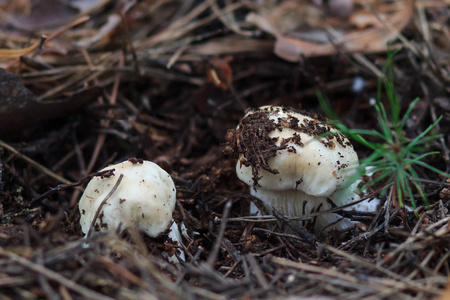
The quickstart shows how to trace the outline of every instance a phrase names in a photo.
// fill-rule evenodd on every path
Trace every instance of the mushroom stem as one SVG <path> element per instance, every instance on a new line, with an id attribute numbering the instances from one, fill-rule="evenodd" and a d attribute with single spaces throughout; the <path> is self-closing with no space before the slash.
<path id="1" fill-rule="evenodd" d="M 183 250 L 185 246 L 184 245 L 182 241 L 182 239 L 179 227 L 176 222 L 172 219 L 172 224 L 170 228 L 170 233 L 169 231 L 168 237 L 179 245 L 182 249 L 178 249 L 176 250 L 178 253 L 181 260 L 184 261 L 186 260 L 185 254 Z M 166 253 L 166 254 L 168 258 L 169 262 L 178 263 L 179 263 L 178 259 L 176 255 L 170 256 Z"/>
<path id="2" fill-rule="evenodd" d="M 332 208 L 326 197 L 317 197 L 309 195 L 301 191 L 278 191 L 257 189 L 256 191 L 252 188 L 250 193 L 254 196 L 262 200 L 268 210 L 271 211 L 273 207 L 275 209 L 284 215 L 290 217 L 297 217 L 315 212 L 327 210 Z M 315 230 L 320 231 L 324 229 L 328 230 L 332 229 L 343 230 L 353 226 L 352 222 L 334 213 L 327 213 L 316 216 L 315 218 Z M 296 221 L 300 226 L 305 221 Z"/>
<path id="3" fill-rule="evenodd" d="M 341 189 L 337 191 L 329 197 L 337 206 L 342 206 L 361 199 L 361 196 L 358 194 L 356 192 L 360 183 L 361 183 L 361 179 L 359 179 L 349 186 L 345 188 Z M 367 199 L 361 202 L 351 206 L 345 209 L 347 211 L 372 212 L 376 212 L 378 208 L 379 202 L 380 204 L 380 199 L 375 198 L 371 199 Z M 370 168 L 366 168 L 366 173 L 370 178 L 373 174 L 370 172 Z M 366 194 L 368 192 L 363 189 L 362 194 Z"/>

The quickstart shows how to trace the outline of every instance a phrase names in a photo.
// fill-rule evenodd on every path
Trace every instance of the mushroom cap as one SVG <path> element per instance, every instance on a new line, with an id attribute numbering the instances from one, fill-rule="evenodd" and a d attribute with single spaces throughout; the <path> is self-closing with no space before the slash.
<path id="1" fill-rule="evenodd" d="M 103 176 L 93 178 L 87 186 L 79 202 L 79 210 L 81 215 L 80 224 L 83 232 L 87 234 L 97 210 L 102 202 L 115 185 L 120 175 L 125 175 L 116 190 L 107 201 L 97 219 L 95 226 L 100 230 L 110 230 L 122 232 L 125 228 L 136 227 L 152 237 L 156 237 L 169 227 L 176 201 L 176 191 L 174 183 L 169 174 L 156 164 L 149 161 L 136 162 L 126 161 L 118 164 L 106 167 L 102 171 L 114 169 L 114 175 L 109 177 Z"/>
<path id="2" fill-rule="evenodd" d="M 237 129 L 238 138 L 238 147 L 240 156 L 236 166 L 237 175 L 241 180 L 255 189 L 279 191 L 298 190 L 312 196 L 325 197 L 332 195 L 335 191 L 347 186 L 358 165 L 358 157 L 351 144 L 346 137 L 331 126 L 320 120 L 315 116 L 307 116 L 293 110 L 278 106 L 265 106 L 249 111 L 241 121 Z M 257 138 L 266 140 L 260 144 L 248 140 L 256 140 Z"/>

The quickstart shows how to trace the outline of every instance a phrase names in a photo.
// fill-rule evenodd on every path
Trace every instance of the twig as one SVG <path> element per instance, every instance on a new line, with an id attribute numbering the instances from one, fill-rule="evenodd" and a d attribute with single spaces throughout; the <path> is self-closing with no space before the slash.
<path id="1" fill-rule="evenodd" d="M 53 188 L 52 188 L 43 194 L 32 200 L 30 204 L 32 206 L 40 203 L 40 200 L 54 193 L 65 189 L 83 185 L 87 180 L 97 176 L 112 176 L 114 171 L 114 169 L 108 169 L 110 170 L 106 170 L 90 174 L 84 177 L 77 182 L 64 184 L 61 184 Z"/>
<path id="2" fill-rule="evenodd" d="M 96 144 L 90 160 L 86 170 L 89 174 L 92 170 L 93 169 L 101 150 L 102 149 L 106 139 L 106 133 L 100 133 L 97 138 Z M 117 97 L 120 80 L 121 76 L 120 73 L 117 73 L 114 78 L 114 84 L 112 90 L 112 94 L 109 100 L 109 105 L 115 105 Z M 94 66 L 86 50 L 81 50 L 89 66 Z M 75 191 L 70 202 L 70 206 L 74 206 L 75 202 L 79 195 L 79 192 Z M 102 120 L 101 125 L 106 128 L 110 126 L 110 120 Z M 124 64 L 124 55 L 120 56 L 119 65 L 122 68 Z M 103 97 L 99 97 L 99 104 L 104 104 Z M 95 78 L 94 81 L 96 85 L 99 85 L 99 81 L 98 78 Z M 108 110 L 108 115 L 112 115 L 112 109 Z"/>
<path id="3" fill-rule="evenodd" d="M 310 246 L 312 246 L 316 245 L 317 241 L 316 237 L 312 234 L 310 233 L 302 227 L 298 225 L 291 224 L 287 218 L 282 215 L 277 211 L 273 207 L 273 213 L 276 219 L 277 218 L 282 224 L 286 225 L 298 235 L 302 240 L 307 242 Z"/>
<path id="4" fill-rule="evenodd" d="M 425 239 L 427 235 L 433 237 L 431 238 L 436 238 L 448 233 L 449 229 L 446 224 L 450 221 L 450 217 L 446 217 L 431 225 L 430 225 L 424 230 L 414 235 L 409 236 L 405 242 L 404 242 L 392 252 L 390 254 L 391 257 L 394 257 L 398 253 L 407 249 L 412 251 L 413 250 L 420 249 L 424 246 L 416 241 L 419 239 Z M 433 233 L 432 234 L 432 230 L 439 226 L 443 226 L 440 229 Z"/>
<path id="5" fill-rule="evenodd" d="M 95 223 L 103 207 L 106 203 L 108 199 L 112 196 L 117 189 L 121 182 L 124 176 L 125 175 L 121 174 L 120 175 L 114 186 L 101 203 L 98 208 L 91 223 L 89 230 L 86 236 L 87 238 L 90 237 L 94 228 Z"/>
<path id="6" fill-rule="evenodd" d="M 346 258 L 358 265 L 366 267 L 380 272 L 392 278 L 397 280 L 402 283 L 409 288 L 416 290 L 434 294 L 440 294 L 435 289 L 426 285 L 419 284 L 418 282 L 413 282 L 407 278 L 400 275 L 382 267 L 376 264 L 372 264 L 345 251 L 340 250 L 324 244 L 324 248 L 329 251 Z"/>
<path id="7" fill-rule="evenodd" d="M 136 0 L 132 0 L 125 4 L 124 8 L 118 13 L 121 19 L 121 24 L 125 34 L 126 42 L 129 45 L 130 49 L 136 74 L 139 74 L 139 65 L 137 61 L 137 55 L 135 50 L 133 44 L 130 34 L 127 22 L 126 21 L 125 14 L 136 4 Z"/>
<path id="8" fill-rule="evenodd" d="M 91 18 L 88 16 L 84 16 L 77 20 L 76 20 L 60 29 L 48 36 L 48 37 L 44 44 L 52 40 L 63 33 L 70 29 L 79 25 L 89 20 Z"/>
<path id="9" fill-rule="evenodd" d="M 326 210 L 321 211 L 302 215 L 297 217 L 285 217 L 286 220 L 293 221 L 308 220 L 321 215 L 331 213 L 335 213 L 341 211 L 346 208 L 350 207 L 368 199 L 373 197 L 372 196 L 368 197 L 365 197 L 356 201 L 337 207 Z M 275 216 L 271 215 L 263 215 L 261 216 L 248 216 L 232 218 L 228 218 L 228 222 L 251 222 L 256 223 L 275 222 L 279 221 Z"/>
<path id="10" fill-rule="evenodd" d="M 216 240 L 216 242 L 210 255 L 208 258 L 207 263 L 209 266 L 213 267 L 214 264 L 217 258 L 225 231 L 227 222 L 227 218 L 229 214 L 230 210 L 232 206 L 232 200 L 229 200 L 225 205 L 220 225 L 220 230 Z"/>
<path id="11" fill-rule="evenodd" d="M 3 147 L 9 151 L 15 154 L 20 158 L 30 164 L 31 166 L 57 181 L 60 182 L 64 184 L 72 184 L 72 182 L 54 173 L 54 172 L 42 165 L 25 155 L 21 153 L 14 148 L 8 144 L 1 140 L 0 141 L 0 147 Z"/>
<path id="12" fill-rule="evenodd" d="M 292 268 L 309 272 L 326 275 L 330 277 L 338 279 L 355 284 L 359 284 L 359 280 L 355 277 L 348 274 L 344 274 L 334 269 L 328 269 L 304 263 L 296 262 L 287 260 L 272 256 L 270 255 L 269 260 L 274 263 L 285 267 Z"/>
<path id="13" fill-rule="evenodd" d="M 45 276 L 42 276 L 42 274 L 38 274 L 38 281 L 41 286 L 43 291 L 45 292 L 48 299 L 59 299 L 58 295 L 53 290 L 50 284 Z M 37 264 L 43 267 L 44 267 L 43 256 L 42 249 L 38 249 L 36 255 Z"/>
<path id="14" fill-rule="evenodd" d="M 266 290 L 270 288 L 270 286 L 255 258 L 253 254 L 252 255 L 251 253 L 247 255 L 246 258 L 251 268 L 250 268 L 252 273 L 254 274 L 261 286 Z"/>

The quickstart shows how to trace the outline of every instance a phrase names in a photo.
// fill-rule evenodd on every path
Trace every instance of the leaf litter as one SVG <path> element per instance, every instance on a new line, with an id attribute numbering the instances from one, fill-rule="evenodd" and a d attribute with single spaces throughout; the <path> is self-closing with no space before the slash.
<path id="1" fill-rule="evenodd" d="M 420 110 L 412 112 L 405 134 L 413 138 L 442 114 L 444 118 L 435 129 L 444 136 L 428 146 L 442 154 L 426 158 L 428 163 L 448 173 L 450 115 L 448 111 L 448 3 L 444 1 L 224 1 L 97 1 L 51 2 L 69 14 L 53 19 L 44 1 L 1 1 L 2 19 L 0 26 L 0 54 L 2 74 L 14 82 L 18 93 L 8 94 L 13 104 L 0 97 L 1 124 L 0 165 L 0 297 L 6 299 L 80 299 L 84 298 L 103 299 L 231 299 L 285 299 L 311 297 L 332 299 L 444 299 L 449 273 L 450 183 L 424 169 L 418 170 L 431 207 L 418 206 L 419 217 L 389 205 L 376 214 L 363 216 L 345 211 L 345 216 L 361 222 L 351 230 L 320 235 L 310 234 L 307 224 L 315 216 L 303 216 L 306 228 L 296 227 L 274 210 L 259 218 L 249 215 L 249 203 L 259 203 L 235 176 L 235 159 L 226 144 L 227 131 L 236 127 L 247 108 L 270 104 L 289 106 L 320 113 L 314 91 L 319 89 L 330 98 L 338 114 L 352 127 L 366 129 L 378 126 L 369 99 L 374 96 L 389 40 L 392 48 L 401 49 L 394 63 L 396 89 L 403 96 L 402 109 L 407 108 L 412 98 L 421 97 Z M 182 233 L 187 261 L 176 265 L 169 263 L 160 253 L 172 253 L 177 244 L 162 238 L 153 239 L 131 231 L 123 236 L 95 233 L 87 239 L 82 238 L 76 204 L 84 183 L 104 166 L 134 156 L 152 160 L 168 171 L 176 183 L 178 194 L 174 220 L 187 226 Z M 354 77 L 363 78 L 363 90 L 351 91 Z M 51 38 L 30 53 L 30 45 L 38 45 L 43 35 Z M 364 148 L 356 148 L 360 157 L 370 155 Z M 285 226 L 293 228 L 292 233 L 285 233 Z M 18 50 L 14 56 L 6 56 L 13 49 Z"/>

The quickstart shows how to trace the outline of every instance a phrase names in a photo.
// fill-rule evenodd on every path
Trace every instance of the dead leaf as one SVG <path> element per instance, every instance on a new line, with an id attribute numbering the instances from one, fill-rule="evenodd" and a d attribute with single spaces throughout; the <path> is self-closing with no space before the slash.
<path id="1" fill-rule="evenodd" d="M 322 20 L 324 16 L 321 8 L 304 1 L 283 1 L 273 9 L 264 12 L 265 16 L 268 17 L 271 22 L 274 23 L 280 33 L 284 34 L 291 31 L 306 28 L 320 28 L 323 24 Z"/>
<path id="2" fill-rule="evenodd" d="M 75 19 L 91 13 L 109 3 L 112 0 L 74 0 L 70 1 L 54 0 L 45 0 L 40 1 L 30 1 L 31 8 L 20 13 L 17 13 L 17 10 L 12 11 L 0 9 L 0 16 L 4 21 L 12 24 L 16 27 L 21 29 L 34 31 L 40 28 L 52 28 L 64 25 L 71 22 Z"/>
<path id="3" fill-rule="evenodd" d="M 207 76 L 208 82 L 212 83 L 213 85 L 222 89 L 227 90 L 230 86 L 232 82 L 232 70 L 229 64 L 233 59 L 231 56 L 228 56 L 224 58 L 211 58 L 209 61 L 209 66 L 207 72 Z"/>
<path id="4" fill-rule="evenodd" d="M 447 286 L 445 292 L 438 298 L 435 299 L 437 300 L 446 300 L 450 299 L 450 280 L 447 284 Z"/>
<path id="5" fill-rule="evenodd" d="M 331 55 L 335 54 L 339 51 L 348 53 L 355 52 L 364 52 L 362 53 L 384 51 L 387 49 L 387 43 L 395 39 L 401 31 L 409 22 L 413 14 L 413 6 L 414 0 L 405 0 L 402 5 L 396 5 L 396 11 L 386 15 L 383 22 L 372 22 L 371 26 L 362 30 L 341 31 L 337 30 L 332 31 L 328 30 L 332 40 L 325 43 L 320 43 L 303 40 L 299 38 L 298 32 L 286 32 L 286 25 L 281 26 L 277 23 L 272 14 L 266 10 L 259 13 L 252 12 L 248 14 L 246 18 L 247 22 L 253 23 L 259 28 L 275 36 L 276 40 L 274 53 L 284 59 L 293 62 L 299 62 L 303 57 L 309 57 Z M 320 28 L 326 28 L 326 24 L 320 26 Z M 392 10 L 393 6 L 387 7 Z M 293 29 L 293 26 L 288 27 Z"/>
<path id="6" fill-rule="evenodd" d="M 343 19 L 348 17 L 352 14 L 354 7 L 354 1 L 352 0 L 329 0 L 328 2 L 327 13 L 331 16 Z"/>
<path id="7" fill-rule="evenodd" d="M 256 25 L 261 29 L 269 33 L 273 33 L 274 27 L 281 35 L 296 30 L 301 30 L 307 28 L 314 28 L 321 27 L 323 24 L 322 20 L 323 16 L 322 10 L 318 7 L 304 1 L 291 1 L 290 0 L 281 2 L 278 6 L 262 9 L 258 13 L 250 12 L 246 17 L 246 21 Z"/>
<path id="8" fill-rule="evenodd" d="M 368 11 L 360 11 L 351 15 L 349 19 L 349 23 L 353 25 L 358 29 L 362 29 L 367 28 L 371 26 L 379 26 L 381 23 L 376 16 L 375 16 Z"/>
<path id="9" fill-rule="evenodd" d="M 4 1 L 4 3 L 0 3 L 0 8 L 11 13 L 26 15 L 30 14 L 31 10 L 31 0 L 7 0 L 9 1 Z"/>

